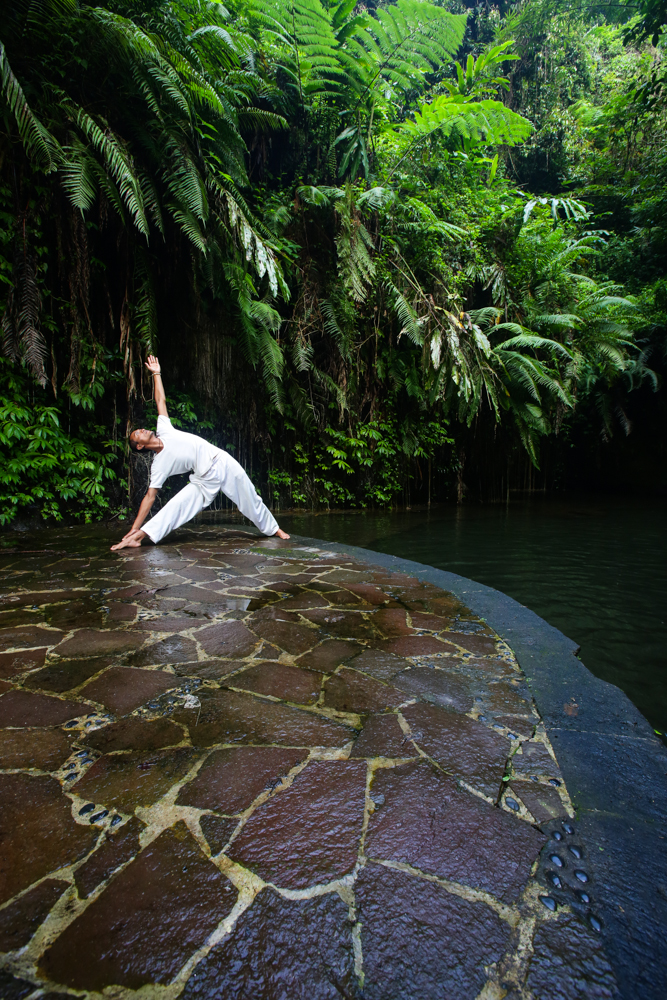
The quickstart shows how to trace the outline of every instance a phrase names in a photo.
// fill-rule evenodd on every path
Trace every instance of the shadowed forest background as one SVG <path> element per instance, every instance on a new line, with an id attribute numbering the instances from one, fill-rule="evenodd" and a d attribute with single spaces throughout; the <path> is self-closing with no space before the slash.
<path id="1" fill-rule="evenodd" d="M 72 0 L 6 0 L 0 12 L 0 308 L 3 350 L 0 360 L 0 524 L 31 518 L 122 516 L 145 481 L 145 459 L 128 454 L 127 431 L 156 418 L 142 359 L 159 354 L 174 423 L 212 439 L 242 462 L 268 504 L 281 508 L 408 505 L 448 499 L 500 501 L 513 490 L 577 487 L 657 493 L 667 488 L 664 374 L 667 356 L 667 85 L 664 0 L 611 4 L 542 0 L 469 7 L 462 2 L 279 0 L 113 2 L 91 7 Z"/>

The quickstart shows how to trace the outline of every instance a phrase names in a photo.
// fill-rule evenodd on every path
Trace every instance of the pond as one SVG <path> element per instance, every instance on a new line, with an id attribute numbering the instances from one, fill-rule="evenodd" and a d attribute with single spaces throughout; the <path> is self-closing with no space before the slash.
<path id="1" fill-rule="evenodd" d="M 623 689 L 653 725 L 663 734 L 667 728 L 667 572 L 665 545 L 665 501 L 565 494 L 561 495 L 535 495 L 503 505 L 439 505 L 431 508 L 396 511 L 284 515 L 279 520 L 284 529 L 312 537 L 352 544 L 414 560 L 452 571 L 499 589 L 525 605 L 581 645 L 580 658 L 593 673 Z"/>

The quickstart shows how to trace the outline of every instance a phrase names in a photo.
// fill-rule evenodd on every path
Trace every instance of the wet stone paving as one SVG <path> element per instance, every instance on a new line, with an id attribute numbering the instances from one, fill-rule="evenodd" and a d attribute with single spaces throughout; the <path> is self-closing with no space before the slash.
<path id="1" fill-rule="evenodd" d="M 618 991 L 605 951 L 586 851 L 552 747 L 513 653 L 490 628 L 446 591 L 326 550 L 236 530 L 194 526 L 157 547 L 108 553 L 108 539 L 60 531 L 44 549 L 4 551 L 0 557 L 0 993 L 7 1000 L 68 995 L 203 1000 L 429 1000 L 549 1000 L 615 997 Z"/>

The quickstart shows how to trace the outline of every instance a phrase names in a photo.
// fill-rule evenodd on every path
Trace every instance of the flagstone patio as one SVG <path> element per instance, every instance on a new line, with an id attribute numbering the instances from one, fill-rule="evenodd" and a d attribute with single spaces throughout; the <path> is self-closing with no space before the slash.
<path id="1" fill-rule="evenodd" d="M 434 586 L 314 546 L 199 526 L 171 537 L 168 544 L 111 555 L 100 542 L 77 534 L 70 545 L 0 555 L 0 992 L 6 1000 L 70 995 L 205 1000 L 464 1000 L 612 998 L 618 991 L 605 951 L 593 877 L 555 753 L 512 650 L 454 596 Z"/>

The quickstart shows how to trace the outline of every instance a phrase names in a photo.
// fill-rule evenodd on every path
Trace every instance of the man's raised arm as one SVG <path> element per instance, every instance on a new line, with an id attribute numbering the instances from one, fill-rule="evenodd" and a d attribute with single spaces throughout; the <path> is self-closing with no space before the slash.
<path id="1" fill-rule="evenodd" d="M 168 417 L 168 413 L 166 403 L 166 396 L 161 377 L 161 369 L 157 356 L 149 355 L 146 361 L 146 366 L 153 376 L 155 401 L 157 408 L 158 416 L 163 416 Z"/>

